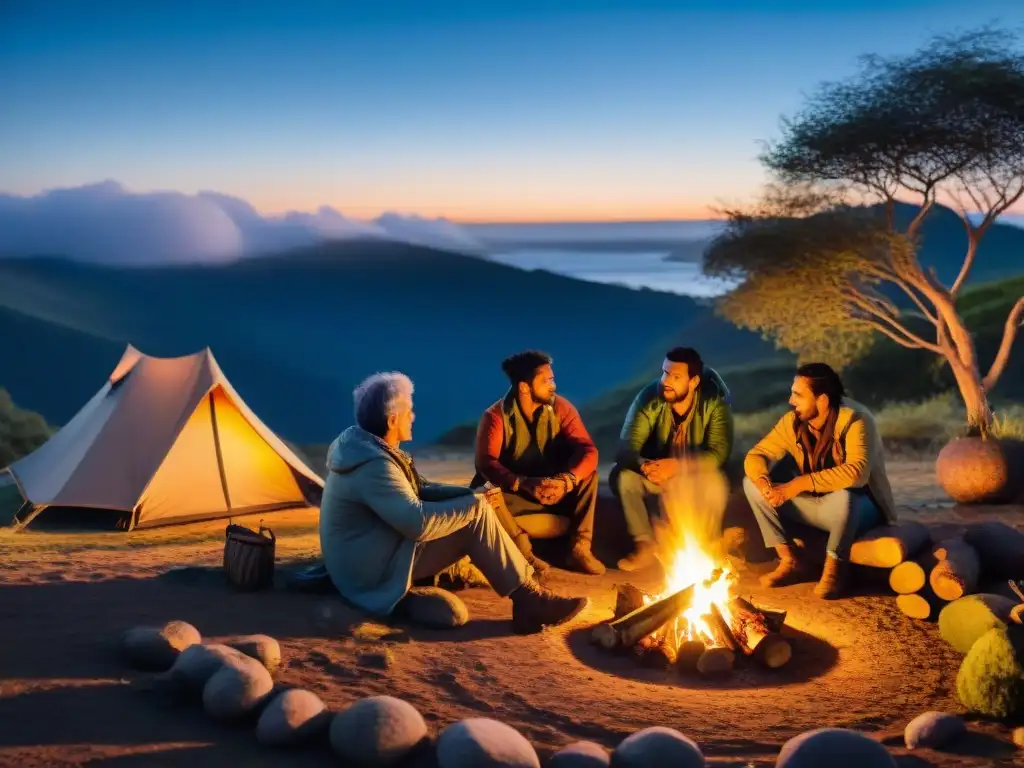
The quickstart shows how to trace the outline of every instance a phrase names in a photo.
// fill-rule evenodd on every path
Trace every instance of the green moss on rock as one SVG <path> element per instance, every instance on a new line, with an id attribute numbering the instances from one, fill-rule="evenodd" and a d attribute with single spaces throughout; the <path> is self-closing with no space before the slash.
<path id="1" fill-rule="evenodd" d="M 976 641 L 962 663 L 957 676 L 957 690 L 961 703 L 972 712 L 999 718 L 1006 718 L 1024 711 L 1024 629 L 1004 626 L 992 628 Z"/>
<path id="2" fill-rule="evenodd" d="M 979 593 L 965 596 L 951 602 L 942 609 L 938 618 L 939 631 L 944 640 L 960 653 L 967 654 L 978 639 L 994 627 L 1006 627 L 1015 602 L 1000 595 L 988 593 Z"/>

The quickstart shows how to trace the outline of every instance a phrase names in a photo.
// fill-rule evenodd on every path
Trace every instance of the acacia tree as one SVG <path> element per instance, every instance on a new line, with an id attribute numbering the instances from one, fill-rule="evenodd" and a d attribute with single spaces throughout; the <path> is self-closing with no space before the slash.
<path id="1" fill-rule="evenodd" d="M 954 37 L 939 37 L 912 55 L 892 58 L 864 57 L 860 72 L 848 81 L 824 84 L 795 117 L 784 122 L 781 139 L 767 146 L 760 159 L 773 178 L 759 201 L 745 209 L 726 210 L 728 226 L 706 251 L 705 271 L 713 276 L 739 278 L 739 287 L 724 298 L 719 309 L 737 325 L 760 331 L 804 358 L 816 356 L 842 366 L 860 355 L 879 333 L 904 347 L 931 351 L 948 363 L 963 398 L 971 430 L 986 435 L 992 419 L 988 396 L 1004 369 L 1024 314 L 1024 296 L 1012 307 L 995 360 L 983 372 L 972 336 L 957 311 L 957 297 L 970 276 L 984 237 L 992 224 L 1024 195 L 1024 58 L 1011 34 L 984 30 Z M 964 225 L 964 257 L 956 278 L 946 283 L 919 259 L 922 226 L 938 205 L 954 208 Z M 900 202 L 911 203 L 911 216 L 901 215 Z"/>

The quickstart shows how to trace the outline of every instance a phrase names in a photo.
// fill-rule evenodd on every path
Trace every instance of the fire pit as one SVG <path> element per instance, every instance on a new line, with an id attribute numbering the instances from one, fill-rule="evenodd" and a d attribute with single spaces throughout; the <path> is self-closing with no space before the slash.
<path id="1" fill-rule="evenodd" d="M 693 460 L 681 463 L 678 473 L 666 484 L 661 495 L 662 515 L 655 522 L 658 558 L 665 573 L 665 589 L 651 597 L 632 585 L 619 586 L 614 619 L 592 628 L 591 640 L 604 649 L 635 654 L 643 665 L 709 675 L 729 674 L 737 662 L 749 660 L 772 670 L 786 665 L 792 656 L 792 646 L 782 634 L 786 611 L 758 606 L 736 594 L 736 573 L 731 569 L 721 541 L 721 523 L 728 495 L 728 486 L 722 473 L 706 462 Z"/>

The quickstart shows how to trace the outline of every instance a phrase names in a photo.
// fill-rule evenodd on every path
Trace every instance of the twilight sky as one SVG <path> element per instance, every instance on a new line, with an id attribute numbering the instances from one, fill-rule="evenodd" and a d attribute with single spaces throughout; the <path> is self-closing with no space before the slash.
<path id="1" fill-rule="evenodd" d="M 471 221 L 592 220 L 708 217 L 708 205 L 741 199 L 759 186 L 758 141 L 775 136 L 780 116 L 791 113 L 820 81 L 852 73 L 859 54 L 909 52 L 933 34 L 990 22 L 1024 28 L 1024 4 L 1015 0 L 763 0 L 648 1 L 430 0 L 305 1 L 149 0 L 0 0 L 0 191 L 29 196 L 46 189 L 114 179 L 132 190 L 216 191 L 244 198 L 265 214 L 330 204 L 352 217 L 371 217 L 386 210 Z"/>

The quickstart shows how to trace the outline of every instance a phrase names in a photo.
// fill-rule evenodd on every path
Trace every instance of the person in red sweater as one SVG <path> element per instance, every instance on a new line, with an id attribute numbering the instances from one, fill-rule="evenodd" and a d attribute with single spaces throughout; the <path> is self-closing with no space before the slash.
<path id="1" fill-rule="evenodd" d="M 471 485 L 477 486 L 486 481 L 501 489 L 509 514 L 503 518 L 514 530 L 507 531 L 536 569 L 543 571 L 548 565 L 532 554 L 529 538 L 514 522 L 515 516 L 538 512 L 559 514 L 571 518 L 569 568 L 598 576 L 606 567 L 592 554 L 591 547 L 598 486 L 598 452 L 575 407 L 563 397 L 557 395 L 551 357 L 543 352 L 529 350 L 512 355 L 503 361 L 502 368 L 512 384 L 505 396 L 490 406 L 482 416 L 477 433 L 475 459 L 477 475 Z"/>

